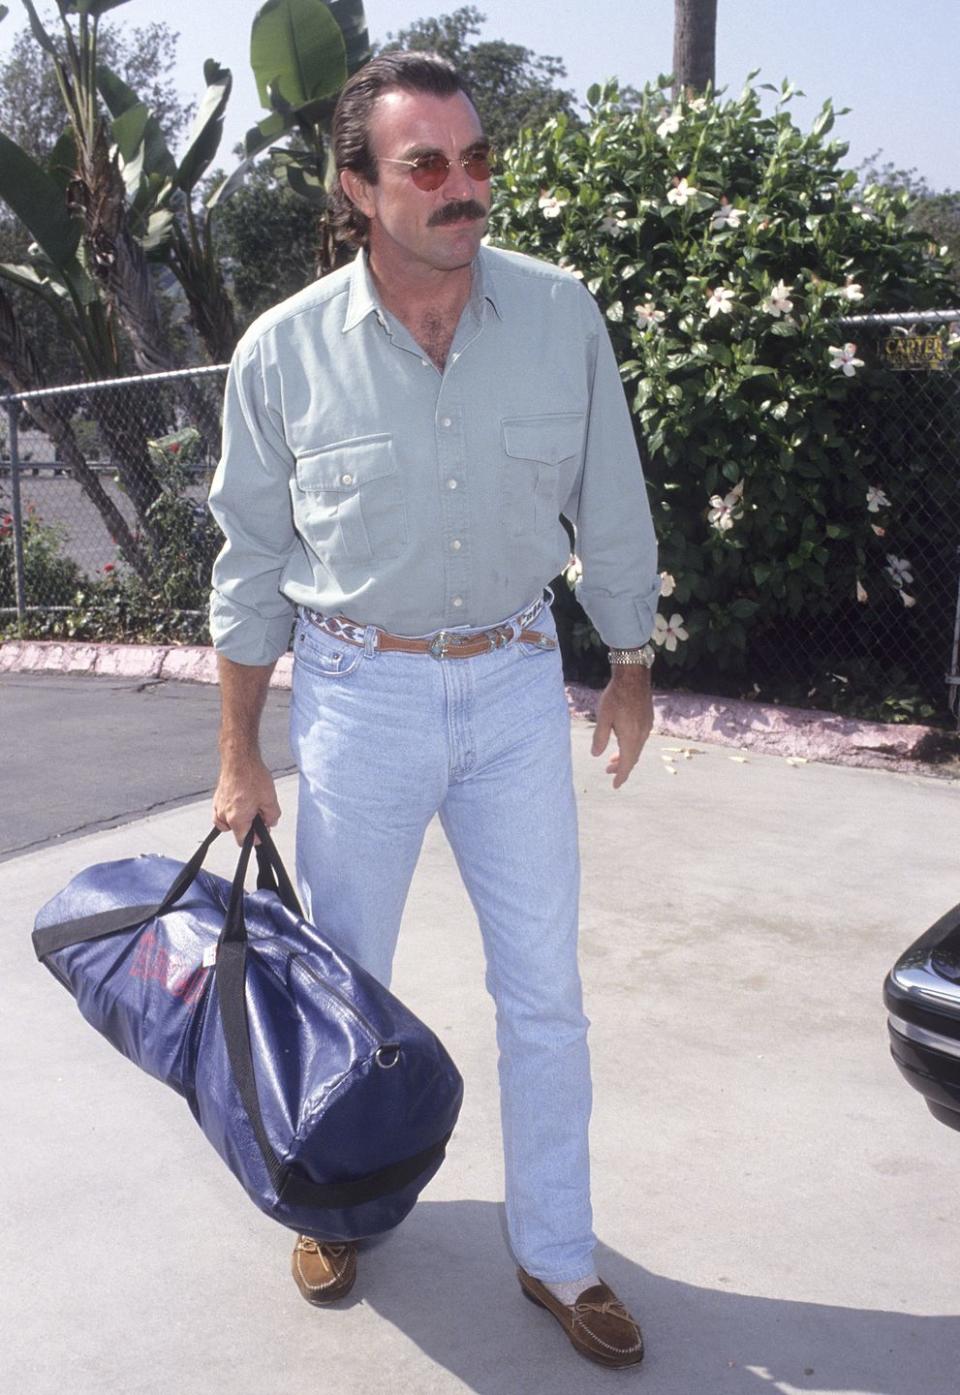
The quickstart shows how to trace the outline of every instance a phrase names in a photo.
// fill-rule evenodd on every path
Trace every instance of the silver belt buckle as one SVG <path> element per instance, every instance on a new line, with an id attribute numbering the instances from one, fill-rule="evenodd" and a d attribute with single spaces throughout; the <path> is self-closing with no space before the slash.
<path id="1" fill-rule="evenodd" d="M 441 630 L 434 637 L 429 646 L 429 652 L 435 659 L 440 660 L 446 658 L 450 647 L 450 640 L 446 631 Z"/>

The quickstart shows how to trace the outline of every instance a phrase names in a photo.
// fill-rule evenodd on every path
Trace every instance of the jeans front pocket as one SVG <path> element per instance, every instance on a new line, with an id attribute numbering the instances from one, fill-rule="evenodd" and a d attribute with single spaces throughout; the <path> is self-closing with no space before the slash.
<path id="1" fill-rule="evenodd" d="M 309 543 L 336 568 L 337 555 L 354 562 L 393 558 L 401 554 L 408 542 L 405 502 L 391 435 L 382 434 L 351 438 L 319 447 L 298 449 L 296 457 L 297 521 Z"/>
<path id="2" fill-rule="evenodd" d="M 561 466 L 565 462 L 578 461 L 584 447 L 585 413 L 552 413 L 535 416 L 507 418 L 501 421 L 502 448 L 504 453 L 503 486 L 504 522 L 510 535 L 517 537 L 547 533 L 556 526 L 562 501 L 560 487 Z"/>
<path id="3" fill-rule="evenodd" d="M 361 647 L 327 633 L 302 616 L 297 623 L 294 645 L 294 683 L 299 669 L 313 678 L 330 679 L 342 679 L 353 673 L 365 655 Z"/>

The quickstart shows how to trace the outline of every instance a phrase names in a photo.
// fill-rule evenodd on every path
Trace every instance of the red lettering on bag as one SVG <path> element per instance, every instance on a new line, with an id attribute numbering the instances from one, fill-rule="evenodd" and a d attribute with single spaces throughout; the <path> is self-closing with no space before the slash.
<path id="1" fill-rule="evenodd" d="M 193 1006 L 201 996 L 209 969 L 205 967 L 193 965 L 181 955 L 171 954 L 166 947 L 159 943 L 154 930 L 148 930 L 140 937 L 130 964 L 129 973 L 131 977 L 159 983 L 171 996 L 181 999 L 186 1006 Z"/>

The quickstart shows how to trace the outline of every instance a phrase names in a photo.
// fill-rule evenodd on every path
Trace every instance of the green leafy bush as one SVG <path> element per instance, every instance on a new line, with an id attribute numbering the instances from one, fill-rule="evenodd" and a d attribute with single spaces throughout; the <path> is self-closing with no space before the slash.
<path id="1" fill-rule="evenodd" d="M 65 534 L 59 526 L 46 523 L 31 504 L 26 510 L 23 519 L 23 552 L 25 588 L 28 596 L 42 596 L 48 605 L 66 605 L 71 603 L 82 574 L 76 563 L 62 555 Z M 0 608 L 8 609 L 16 605 L 13 515 L 5 510 L 0 510 Z"/>
<path id="2" fill-rule="evenodd" d="M 758 92 L 748 85 L 736 100 L 700 99 L 671 107 L 664 80 L 627 110 L 613 85 L 590 91 L 591 120 L 580 129 L 560 117 L 524 136 L 507 155 L 490 225 L 494 242 L 556 262 L 584 280 L 606 316 L 644 452 L 665 581 L 655 638 L 661 647 L 660 681 L 748 692 L 762 668 L 764 693 L 803 634 L 810 643 L 810 672 L 817 672 L 816 634 L 829 634 L 833 653 L 862 651 L 863 614 L 871 607 L 897 628 L 920 623 L 901 569 L 890 563 L 910 556 L 901 526 L 897 479 L 877 477 L 877 457 L 861 424 L 882 411 L 883 388 L 832 322 L 846 314 L 948 306 L 953 294 L 946 257 L 906 224 L 909 198 L 873 185 L 858 194 L 856 174 L 841 167 L 846 145 L 827 139 L 835 117 L 829 102 L 805 134 L 786 110 L 793 90 L 785 82 L 772 115 L 762 113 Z M 843 707 L 843 683 L 821 693 L 821 699 Z M 930 458 L 924 468 L 952 472 L 951 462 Z"/>
<path id="3" fill-rule="evenodd" d="M 188 492 L 195 479 L 189 468 L 201 459 L 201 434 L 192 426 L 146 442 L 162 490 L 145 514 L 152 537 L 150 579 L 145 581 L 121 562 L 107 563 L 101 576 L 92 579 L 84 575 L 77 564 L 61 554 L 65 540 L 60 531 L 29 515 L 25 523 L 24 547 L 28 597 L 42 597 L 43 605 L 65 609 L 30 612 L 22 625 L 11 619 L 0 625 L 0 635 L 165 643 L 209 643 L 207 612 L 212 564 L 223 540 L 204 503 Z M 0 515 L 0 606 L 14 606 L 12 520 Z"/>

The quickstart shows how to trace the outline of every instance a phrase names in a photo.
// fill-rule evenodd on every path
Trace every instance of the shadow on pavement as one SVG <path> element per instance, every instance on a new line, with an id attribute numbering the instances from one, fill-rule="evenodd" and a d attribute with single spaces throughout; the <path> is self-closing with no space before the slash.
<path id="1" fill-rule="evenodd" d="M 956 1359 L 960 1346 L 960 1317 L 916 1315 L 753 1296 L 700 1287 L 650 1272 L 611 1248 L 601 1244 L 597 1268 L 643 1324 L 648 1354 L 641 1369 L 645 1389 L 658 1395 L 759 1395 L 763 1391 L 872 1395 L 955 1395 L 958 1385 Z M 365 1302 L 476 1395 L 509 1395 L 538 1390 L 567 1395 L 610 1389 L 611 1380 L 629 1380 L 593 1366 L 573 1351 L 554 1319 L 521 1299 L 510 1269 L 504 1266 L 502 1206 L 482 1201 L 422 1202 L 395 1235 L 365 1247 L 356 1291 Z M 336 1322 L 335 1310 L 328 1310 L 322 1321 Z"/>

